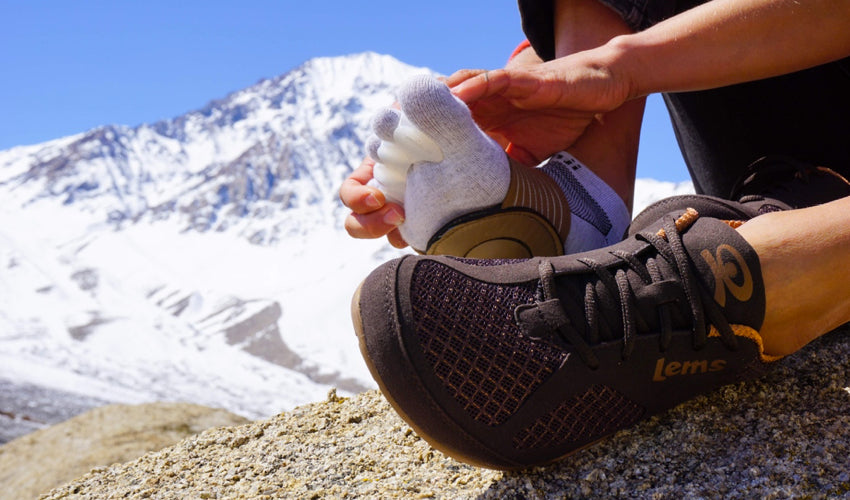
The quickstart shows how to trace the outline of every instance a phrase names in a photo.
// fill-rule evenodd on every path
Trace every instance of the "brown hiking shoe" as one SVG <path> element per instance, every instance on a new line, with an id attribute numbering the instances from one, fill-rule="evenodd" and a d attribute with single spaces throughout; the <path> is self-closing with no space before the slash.
<path id="1" fill-rule="evenodd" d="M 575 255 L 523 260 L 479 260 L 411 255 L 382 265 L 365 280 L 353 300 L 352 314 L 361 349 L 371 373 L 394 408 L 430 444 L 449 455 L 471 464 L 500 469 L 517 469 L 552 462 L 650 416 L 720 386 L 762 373 L 770 357 L 764 355 L 759 331 L 764 315 L 764 290 L 757 254 L 729 224 L 687 210 L 663 217 L 638 234 L 614 246 Z"/>

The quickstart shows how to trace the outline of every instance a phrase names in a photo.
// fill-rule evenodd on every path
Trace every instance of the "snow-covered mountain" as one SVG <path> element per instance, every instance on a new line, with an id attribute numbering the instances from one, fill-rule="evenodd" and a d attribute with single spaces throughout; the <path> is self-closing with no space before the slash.
<path id="1" fill-rule="evenodd" d="M 399 253 L 381 241 L 359 241 L 348 238 L 341 226 L 346 212 L 336 193 L 343 178 L 360 162 L 371 114 L 392 102 L 392 89 L 408 76 L 428 69 L 410 67 L 388 56 L 366 53 L 342 57 L 314 59 L 275 79 L 265 80 L 175 119 L 136 127 L 106 126 L 66 138 L 0 152 L 0 386 L 0 418 L 39 419 L 2 391 L 7 387 L 35 387 L 76 400 L 135 402 L 154 400 L 182 400 L 226 408 L 249 417 L 266 416 L 324 396 L 331 386 L 352 392 L 374 386 L 358 352 L 349 317 L 349 299 L 358 282 L 379 263 Z M 639 181 L 637 205 L 690 188 L 686 185 Z"/>

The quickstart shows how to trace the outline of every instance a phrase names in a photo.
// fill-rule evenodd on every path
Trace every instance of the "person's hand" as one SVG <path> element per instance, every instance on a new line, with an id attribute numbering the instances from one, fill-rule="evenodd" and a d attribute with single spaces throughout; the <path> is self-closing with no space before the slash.
<path id="1" fill-rule="evenodd" d="M 344 205 L 352 210 L 345 220 L 345 228 L 349 235 L 355 238 L 379 238 L 386 235 L 390 244 L 397 248 L 403 248 L 408 245 L 401 236 L 397 228 L 404 219 L 404 213 L 402 207 L 393 203 L 387 203 L 383 194 L 377 189 L 366 185 L 373 176 L 372 172 L 375 162 L 367 157 L 344 181 L 339 191 L 340 198 Z"/>
<path id="2" fill-rule="evenodd" d="M 478 125 L 489 134 L 503 138 L 510 142 L 508 153 L 517 160 L 528 165 L 535 165 L 557 152 L 568 149 L 596 119 L 603 119 L 602 114 L 617 108 L 629 98 L 629 84 L 618 78 L 588 52 L 536 65 L 490 71 L 478 70 L 461 70 L 446 80 L 454 94 L 469 106 Z"/>

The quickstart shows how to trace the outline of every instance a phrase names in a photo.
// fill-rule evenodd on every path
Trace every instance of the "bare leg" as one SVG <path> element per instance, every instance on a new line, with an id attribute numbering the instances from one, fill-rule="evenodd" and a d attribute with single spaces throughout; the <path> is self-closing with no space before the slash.
<path id="1" fill-rule="evenodd" d="M 765 319 L 761 332 L 767 354 L 782 356 L 793 353 L 814 339 L 850 321 L 850 196 L 823 205 L 792 211 L 771 213 L 756 217 L 739 228 L 740 233 L 753 247 L 759 256 L 765 285 L 766 301 Z"/>
<path id="2" fill-rule="evenodd" d="M 585 164 L 617 192 L 631 210 L 638 150 L 645 100 L 641 98 L 629 101 L 595 121 L 568 152 Z M 556 58 L 601 46 L 616 36 L 631 33 L 631 29 L 616 13 L 596 0 L 558 0 L 556 4 L 555 24 Z"/>

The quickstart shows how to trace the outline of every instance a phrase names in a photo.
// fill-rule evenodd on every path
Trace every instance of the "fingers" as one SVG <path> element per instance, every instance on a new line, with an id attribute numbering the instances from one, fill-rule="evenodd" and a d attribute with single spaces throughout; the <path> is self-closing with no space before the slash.
<path id="1" fill-rule="evenodd" d="M 520 109 L 538 109 L 550 107 L 555 103 L 554 99 L 562 89 L 563 85 L 553 75 L 540 70 L 541 64 L 530 68 L 502 69 L 480 72 L 467 78 L 462 74 L 452 81 L 456 84 L 450 88 L 452 93 L 461 100 L 471 107 L 474 103 L 492 98 L 503 98 L 513 107 Z M 542 90 L 546 91 L 540 96 Z"/>
<path id="2" fill-rule="evenodd" d="M 409 245 L 404 240 L 401 235 L 399 230 L 396 229 L 387 234 L 387 238 L 389 242 L 393 247 L 401 249 L 405 248 Z"/>
<path id="3" fill-rule="evenodd" d="M 450 88 L 453 94 L 468 105 L 481 98 L 487 95 L 491 95 L 490 90 L 489 72 L 485 70 L 461 70 L 450 76 L 446 83 Z"/>
<path id="4" fill-rule="evenodd" d="M 369 158 L 365 158 L 359 167 L 355 169 L 343 183 L 339 192 L 340 198 L 344 205 L 351 209 L 352 213 L 347 216 L 344 225 L 349 235 L 355 238 L 377 238 L 387 235 L 390 243 L 398 248 L 407 246 L 396 229 L 404 220 L 404 213 L 402 208 L 395 204 L 387 203 L 383 194 L 377 189 L 366 184 L 373 178 L 373 169 L 376 163 Z"/>
<path id="5" fill-rule="evenodd" d="M 463 70 L 456 73 L 449 78 L 449 84 L 453 94 L 465 103 L 470 104 L 478 100 L 488 97 L 502 94 L 509 86 L 510 82 L 510 78 L 507 72 L 503 70 L 486 71 L 482 70 Z"/>
<path id="6" fill-rule="evenodd" d="M 390 203 L 377 210 L 366 214 L 361 214 L 352 212 L 345 220 L 344 226 L 349 235 L 355 238 L 364 239 L 380 238 L 393 232 L 397 232 L 397 228 L 404 220 L 403 210 L 400 206 Z M 400 248 L 406 246 L 399 234 L 397 239 L 403 243 Z M 391 238 L 390 242 L 395 246 L 397 245 Z"/>
<path id="7" fill-rule="evenodd" d="M 479 69 L 463 69 L 456 72 L 444 80 L 448 87 L 452 88 L 463 82 L 469 79 L 487 72 L 487 70 Z"/>
<path id="8" fill-rule="evenodd" d="M 383 194 L 377 189 L 366 185 L 373 177 L 373 170 L 375 162 L 369 158 L 365 158 L 358 168 L 356 168 L 342 184 L 339 191 L 339 195 L 342 203 L 356 213 L 368 213 L 377 210 L 385 205 L 385 199 Z"/>

